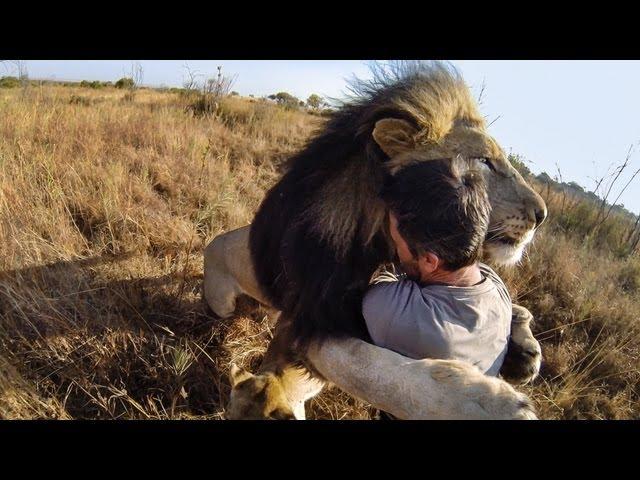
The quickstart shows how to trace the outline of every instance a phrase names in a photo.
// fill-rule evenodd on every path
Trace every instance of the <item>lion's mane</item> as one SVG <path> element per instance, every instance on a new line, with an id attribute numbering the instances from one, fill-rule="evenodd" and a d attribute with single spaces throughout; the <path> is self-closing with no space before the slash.
<path id="1" fill-rule="evenodd" d="M 379 265 L 392 260 L 394 252 L 389 241 L 386 223 L 386 207 L 378 196 L 390 176 L 385 164 L 389 159 L 371 137 L 376 121 L 385 118 L 396 118 L 408 121 L 418 130 L 417 141 L 424 145 L 435 144 L 458 122 L 481 126 L 483 121 L 465 83 L 452 66 L 440 63 L 404 62 L 390 67 L 373 69 L 373 80 L 351 83 L 352 97 L 337 110 L 324 126 L 289 163 L 287 172 L 267 194 L 257 212 L 251 227 L 250 238 L 251 257 L 259 283 L 271 302 L 292 320 L 294 338 L 304 347 L 311 338 L 346 335 L 369 338 L 361 311 L 361 301 L 371 276 Z"/>

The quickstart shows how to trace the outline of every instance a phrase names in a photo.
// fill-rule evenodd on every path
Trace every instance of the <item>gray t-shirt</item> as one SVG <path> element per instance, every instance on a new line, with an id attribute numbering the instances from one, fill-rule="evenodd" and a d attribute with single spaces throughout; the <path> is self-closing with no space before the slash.
<path id="1" fill-rule="evenodd" d="M 388 273 L 376 279 L 377 283 L 370 287 L 363 300 L 363 313 L 371 338 L 376 345 L 395 351 L 411 358 L 457 359 L 472 363 L 488 375 L 497 376 L 505 356 L 511 324 L 512 304 L 507 288 L 495 272 L 485 264 L 479 264 L 484 280 L 474 286 L 460 287 L 441 285 L 430 285 L 422 287 L 412 280 L 402 279 Z"/>

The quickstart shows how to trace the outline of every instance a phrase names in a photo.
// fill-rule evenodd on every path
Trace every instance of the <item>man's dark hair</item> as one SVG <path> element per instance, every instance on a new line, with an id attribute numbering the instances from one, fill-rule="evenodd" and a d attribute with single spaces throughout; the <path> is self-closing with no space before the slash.
<path id="1" fill-rule="evenodd" d="M 491 207 L 487 196 L 485 183 L 481 175 L 470 162 L 457 158 L 451 159 L 423 161 L 405 168 L 390 179 L 383 192 L 383 197 L 390 209 L 398 219 L 398 230 L 407 243 L 414 256 L 428 251 L 436 254 L 443 262 L 443 266 L 448 270 L 455 270 L 473 264 L 477 259 L 488 228 Z"/>

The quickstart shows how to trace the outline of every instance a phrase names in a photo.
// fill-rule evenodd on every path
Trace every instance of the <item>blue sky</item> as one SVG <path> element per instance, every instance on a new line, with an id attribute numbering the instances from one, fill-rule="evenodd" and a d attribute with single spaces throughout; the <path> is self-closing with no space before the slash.
<path id="1" fill-rule="evenodd" d="M 558 165 L 565 181 L 573 180 L 590 189 L 594 187 L 594 178 L 604 175 L 612 165 L 622 163 L 631 145 L 635 148 L 627 171 L 619 180 L 619 187 L 625 184 L 634 170 L 640 167 L 640 61 L 453 61 L 477 95 L 484 81 L 485 87 L 481 109 L 490 121 L 498 119 L 488 128 L 506 150 L 521 154 L 535 173 L 545 171 L 552 176 L 556 175 Z M 144 84 L 155 86 L 181 86 L 186 76 L 185 63 L 193 70 L 207 76 L 215 76 L 217 65 L 222 65 L 224 73 L 238 75 L 234 87 L 240 94 L 261 96 L 285 90 L 305 100 L 310 93 L 339 97 L 351 75 L 367 76 L 368 69 L 365 61 L 275 61 L 219 60 L 198 61 L 168 60 L 164 61 L 140 61 L 144 71 Z M 63 80 L 115 80 L 131 71 L 131 61 L 48 61 L 26 61 L 29 74 L 32 78 L 53 78 Z M 640 214 L 640 178 L 637 178 L 619 200 L 630 210 Z M 0 67 L 0 75 L 10 74 L 10 69 Z"/>

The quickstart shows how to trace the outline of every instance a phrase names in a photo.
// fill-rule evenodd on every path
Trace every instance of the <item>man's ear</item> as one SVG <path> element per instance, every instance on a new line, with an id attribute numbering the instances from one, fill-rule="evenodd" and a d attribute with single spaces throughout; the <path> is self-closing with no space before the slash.
<path id="1" fill-rule="evenodd" d="M 435 254 L 431 252 L 425 252 L 420 254 L 418 259 L 420 270 L 429 274 L 435 272 L 441 264 L 439 257 Z"/>
<path id="2" fill-rule="evenodd" d="M 401 153 L 415 149 L 415 136 L 417 133 L 417 129 L 413 127 L 410 123 L 404 120 L 392 118 L 377 120 L 372 133 L 373 138 L 383 151 L 391 158 L 396 156 Z"/>
<path id="3" fill-rule="evenodd" d="M 246 370 L 239 367 L 234 363 L 232 363 L 230 369 L 230 383 L 233 388 L 239 383 L 252 377 L 252 374 Z"/>

